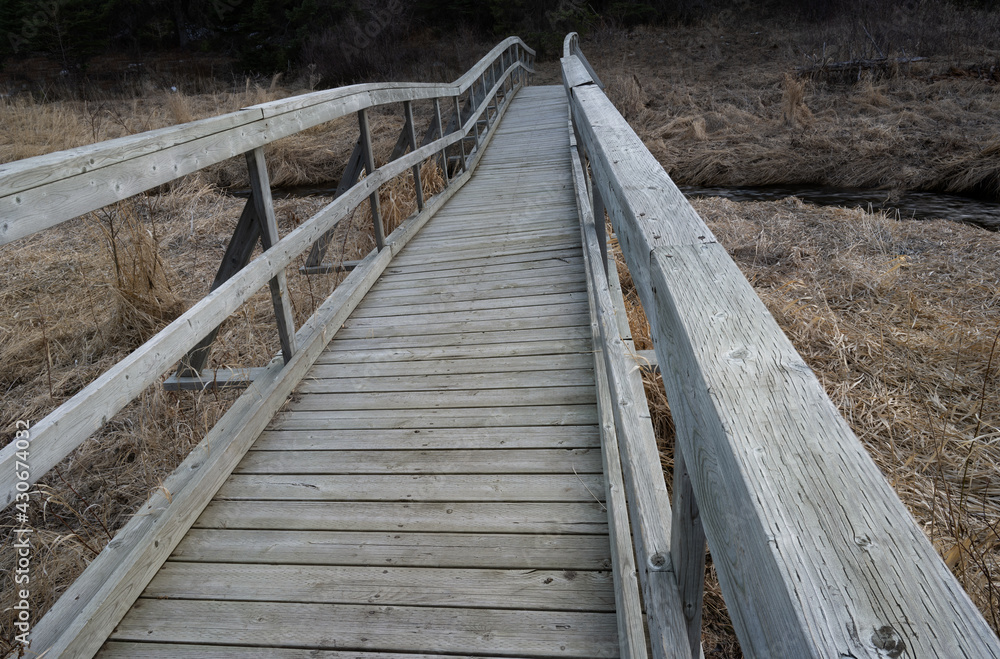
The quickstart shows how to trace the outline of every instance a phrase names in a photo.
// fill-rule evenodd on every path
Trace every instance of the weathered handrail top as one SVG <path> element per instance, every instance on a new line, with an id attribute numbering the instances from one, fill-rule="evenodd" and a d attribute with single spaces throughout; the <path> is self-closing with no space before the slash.
<path id="1" fill-rule="evenodd" d="M 579 147 L 590 163 L 592 196 L 607 210 L 646 314 L 677 433 L 675 456 L 685 465 L 725 599 L 745 655 L 764 657 L 1000 657 L 1000 641 L 914 520 L 832 401 L 729 255 L 594 80 L 568 36 L 562 65 Z"/>
<path id="2" fill-rule="evenodd" d="M 0 165 L 0 245 L 34 233 L 274 141 L 309 128 L 377 105 L 457 96 L 466 92 L 496 61 L 504 51 L 516 45 L 528 58 L 535 55 L 518 37 L 509 37 L 492 49 L 475 66 L 453 83 L 367 83 L 320 91 L 249 107 L 235 112 Z M 527 61 L 518 60 L 520 68 L 533 72 Z"/>

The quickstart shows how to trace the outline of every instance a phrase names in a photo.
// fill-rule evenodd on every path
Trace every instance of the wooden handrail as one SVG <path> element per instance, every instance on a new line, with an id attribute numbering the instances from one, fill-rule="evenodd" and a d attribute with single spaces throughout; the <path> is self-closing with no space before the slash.
<path id="1" fill-rule="evenodd" d="M 567 37 L 562 66 L 578 143 L 590 166 L 592 192 L 604 202 L 647 316 L 677 433 L 675 453 L 687 469 L 694 499 L 679 507 L 675 496 L 672 547 L 687 548 L 688 556 L 672 553 L 679 584 L 678 599 L 689 601 L 680 583 L 698 548 L 680 535 L 705 531 L 725 599 L 744 653 L 752 657 L 1000 657 L 1000 642 L 926 537 L 731 258 L 596 83 L 579 53 L 576 38 Z M 677 524 L 678 516 L 693 510 L 701 524 Z M 685 488 L 675 473 L 675 489 Z"/>
<path id="2" fill-rule="evenodd" d="M 464 75 L 451 84 L 417 83 L 370 83 L 325 90 L 248 107 L 237 112 L 0 165 L 0 245 L 60 223 L 306 129 L 369 108 L 385 104 L 463 95 L 505 52 L 517 45 L 523 54 L 515 64 L 531 73 L 534 54 L 518 37 L 509 37 L 495 47 Z"/>
<path id="3" fill-rule="evenodd" d="M 260 131 L 228 136 L 232 149 L 258 149 L 262 135 L 271 140 L 366 107 L 410 99 L 437 98 L 442 91 L 456 99 L 501 56 L 517 45 L 524 59 L 513 59 L 479 101 L 468 119 L 457 129 L 372 171 L 343 194 L 229 278 L 156 335 L 32 427 L 32 484 L 151 384 L 265 284 L 277 278 L 294 259 L 336 225 L 382 185 L 452 145 L 464 141 L 491 98 L 516 73 L 530 70 L 532 51 L 514 36 L 503 41 L 454 85 L 408 85 L 396 83 L 356 86 L 313 94 L 255 107 L 266 116 Z M 197 157 L 221 132 L 177 143 L 181 136 L 231 122 L 233 115 L 223 121 L 209 120 L 131 137 L 125 152 L 113 158 L 106 142 L 83 149 L 100 167 L 80 175 L 66 173 L 81 161 L 80 149 L 12 163 L 0 170 L 0 188 L 11 189 L 42 177 L 48 182 L 9 196 L 25 196 L 39 191 L 48 204 L 57 197 L 76 210 L 9 219 L 1 210 L 2 226 L 23 236 L 116 200 L 97 190 L 85 201 L 71 199 L 81 184 L 89 187 L 124 168 L 135 172 L 130 190 L 142 191 L 177 176 L 162 173 L 164 155 L 180 148 L 195 162 L 181 161 L 172 169 L 186 173 L 220 160 L 217 152 L 205 160 Z M 5 508 L 15 499 L 15 447 L 12 443 L 0 450 L 0 501 Z M 242 128 L 230 128 L 224 132 L 241 131 L 251 124 L 241 124 Z M 52 179 L 54 172 L 63 172 L 58 178 Z"/>

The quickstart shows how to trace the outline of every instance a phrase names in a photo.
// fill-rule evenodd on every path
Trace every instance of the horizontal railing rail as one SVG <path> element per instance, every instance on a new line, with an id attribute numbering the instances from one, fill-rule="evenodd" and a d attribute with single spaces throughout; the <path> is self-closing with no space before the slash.
<path id="1" fill-rule="evenodd" d="M 357 85 L 264 104 L 241 112 L 0 166 L 0 244 L 39 231 L 245 151 L 254 189 L 232 243 L 246 258 L 224 273 L 225 262 L 211 292 L 156 335 L 32 427 L 32 484 L 181 359 L 251 296 L 270 282 L 281 337 L 283 361 L 293 358 L 296 347 L 284 276 L 286 267 L 368 198 L 371 204 L 379 249 L 385 242 L 378 213 L 378 188 L 393 178 L 411 170 L 419 186 L 419 164 L 459 144 L 461 168 L 465 175 L 502 105 L 506 105 L 532 71 L 534 52 L 515 36 L 502 42 L 453 85 L 404 84 L 398 83 Z M 308 220 L 279 241 L 261 144 L 352 113 L 357 112 L 368 157 L 367 175 Z M 407 103 L 417 99 L 439 100 L 443 96 L 457 111 L 463 93 L 470 97 L 455 129 L 375 169 L 366 132 L 366 109 L 380 104 Z M 0 499 L 5 507 L 13 501 L 17 485 L 15 444 L 0 449 Z M 266 251 L 252 261 L 248 259 L 258 235 Z M 243 231 L 246 217 L 258 232 Z M 254 239 L 236 246 L 242 232 Z M 465 141 L 475 140 L 466 153 Z M 38 213 L 29 211 L 37 203 Z"/>
<path id="2" fill-rule="evenodd" d="M 699 656 L 701 590 L 703 586 L 705 537 L 742 650 L 749 657 L 1000 657 L 1000 641 L 940 557 L 732 259 L 602 91 L 580 51 L 576 35 L 566 38 L 562 69 L 595 224 L 588 234 L 602 233 L 606 210 L 649 321 L 656 354 L 676 428 L 674 490 L 667 556 L 660 554 L 660 568 L 676 575 L 676 600 L 683 607 L 691 656 Z M 650 566 L 637 562 L 644 592 L 649 592 Z M 642 528 L 635 532 L 637 557 L 642 559 Z M 629 485 L 625 468 L 627 496 L 648 496 Z M 600 326 L 608 335 L 615 324 L 606 320 Z M 671 615 L 647 608 L 649 617 Z M 624 465 L 627 447 L 620 445 Z"/>

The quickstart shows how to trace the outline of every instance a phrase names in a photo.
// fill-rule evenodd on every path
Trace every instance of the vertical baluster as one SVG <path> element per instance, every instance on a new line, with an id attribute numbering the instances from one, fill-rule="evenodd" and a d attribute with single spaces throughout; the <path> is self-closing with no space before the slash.
<path id="1" fill-rule="evenodd" d="M 701 655 L 701 626 L 706 556 L 706 537 L 700 519 L 698 507 L 680 447 L 675 442 L 674 457 L 673 496 L 671 538 L 671 557 L 676 575 L 678 591 L 687 625 L 687 633 L 691 648 L 691 658 L 699 659 Z"/>
<path id="2" fill-rule="evenodd" d="M 442 119 L 441 104 L 439 98 L 434 98 L 434 103 L 435 117 L 437 134 L 440 138 L 444 138 L 444 125 Z M 449 166 L 446 148 L 443 148 L 440 155 L 443 165 L 443 175 L 446 186 L 450 185 Z"/>
<path id="3" fill-rule="evenodd" d="M 463 131 L 464 129 L 463 123 L 461 117 L 460 103 L 458 95 L 453 97 L 454 105 L 454 109 L 458 122 L 458 131 Z M 459 142 L 461 157 L 461 167 L 463 172 L 465 172 L 467 167 L 466 163 L 465 136 L 463 135 Z"/>
<path id="4" fill-rule="evenodd" d="M 365 166 L 366 176 L 371 176 L 375 171 L 370 132 L 366 109 L 358 111 L 360 133 Z M 381 251 L 384 247 L 384 230 L 381 221 L 378 188 L 372 191 L 370 198 L 370 206 L 373 219 L 373 225 L 377 249 Z"/>
<path id="5" fill-rule="evenodd" d="M 409 137 L 411 152 L 416 151 L 417 147 L 416 135 L 411 101 L 407 100 L 404 103 L 404 108 L 406 127 Z M 423 210 L 424 202 L 420 171 L 420 163 L 418 162 L 412 168 L 418 210 Z"/>
<path id="6" fill-rule="evenodd" d="M 606 275 L 608 270 L 608 258 L 606 232 L 605 208 L 603 199 L 596 184 L 592 186 L 593 202 L 593 208 L 596 231 L 604 268 Z"/>
<path id="7" fill-rule="evenodd" d="M 261 240 L 263 249 L 268 250 L 279 240 L 271 193 L 270 184 L 262 146 L 246 153 L 246 157 L 250 178 L 251 190 L 257 216 L 261 223 Z M 296 349 L 295 340 L 295 329 L 288 292 L 285 271 L 281 270 L 268 282 L 274 307 L 284 362 L 288 363 Z"/>

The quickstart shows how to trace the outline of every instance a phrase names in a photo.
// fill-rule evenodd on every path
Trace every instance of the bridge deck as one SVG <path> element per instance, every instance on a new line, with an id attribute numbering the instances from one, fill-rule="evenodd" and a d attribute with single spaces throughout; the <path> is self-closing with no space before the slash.
<path id="1" fill-rule="evenodd" d="M 597 417 L 586 285 L 569 163 L 566 100 L 562 87 L 533 87 L 519 92 L 473 178 L 394 260 L 303 381 L 291 403 L 271 423 L 115 631 L 99 657 L 344 657 L 338 652 L 312 654 L 314 650 L 374 651 L 380 657 L 442 655 L 617 657 L 617 635 Z"/>

